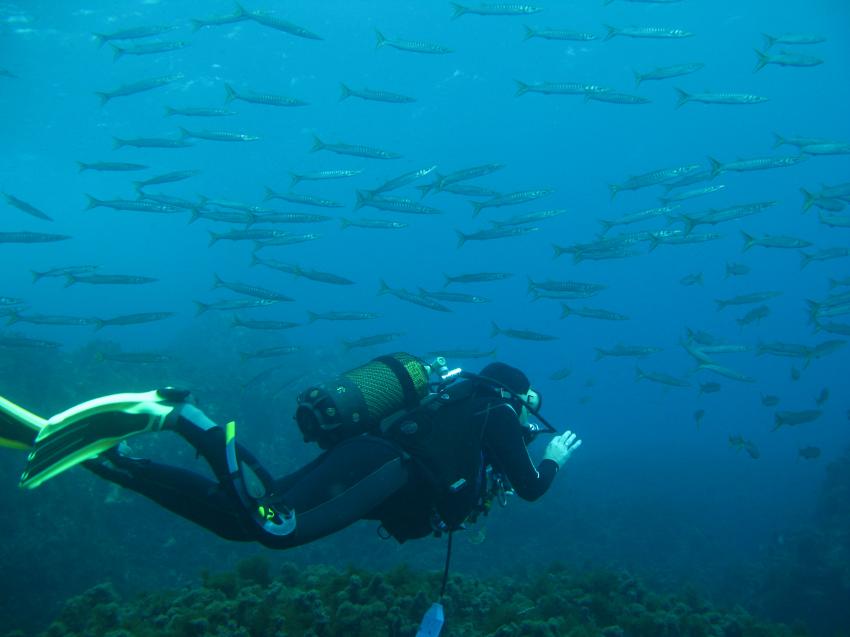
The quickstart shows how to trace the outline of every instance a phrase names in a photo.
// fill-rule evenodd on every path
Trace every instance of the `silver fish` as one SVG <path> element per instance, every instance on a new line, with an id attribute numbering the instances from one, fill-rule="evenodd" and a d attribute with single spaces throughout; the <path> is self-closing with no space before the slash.
<path id="1" fill-rule="evenodd" d="M 376 159 L 396 159 L 401 157 L 400 154 L 368 146 L 346 144 L 342 143 L 330 144 L 323 142 L 318 136 L 314 135 L 314 143 L 311 152 L 316 152 L 322 150 L 326 150 L 338 154 L 362 157 Z"/>
<path id="2" fill-rule="evenodd" d="M 416 98 L 411 97 L 404 95 L 381 90 L 375 90 L 367 88 L 359 89 L 353 89 L 341 82 L 341 92 L 340 101 L 347 99 L 349 97 L 355 97 L 363 100 L 390 103 L 402 104 L 415 102 Z"/>
<path id="3" fill-rule="evenodd" d="M 256 104 L 274 106 L 291 107 L 304 106 L 309 104 L 301 99 L 284 96 L 253 92 L 238 92 L 230 83 L 225 83 L 226 95 L 225 101 L 229 103 L 234 100 L 239 100 Z"/>
<path id="4" fill-rule="evenodd" d="M 183 79 L 185 75 L 179 74 L 171 75 L 147 79 L 120 86 L 112 91 L 95 92 L 101 98 L 101 105 L 105 105 L 111 100 L 117 97 L 122 97 L 136 94 L 165 86 Z"/>
<path id="5" fill-rule="evenodd" d="M 710 92 L 694 93 L 689 93 L 679 88 L 675 88 L 678 94 L 677 108 L 688 102 L 699 102 L 707 104 L 739 105 L 763 103 L 769 100 L 769 98 L 751 94 L 719 92 L 719 93 Z"/>
<path id="6" fill-rule="evenodd" d="M 376 29 L 377 48 L 388 46 L 399 50 L 416 53 L 427 54 L 445 54 L 453 52 L 451 48 L 441 45 L 424 41 L 396 39 L 387 39 L 380 31 Z"/>

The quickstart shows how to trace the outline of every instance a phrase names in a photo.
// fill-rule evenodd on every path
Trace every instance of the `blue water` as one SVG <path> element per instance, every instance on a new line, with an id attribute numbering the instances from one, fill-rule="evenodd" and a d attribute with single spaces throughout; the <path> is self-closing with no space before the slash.
<path id="1" fill-rule="evenodd" d="M 553 546 L 581 535 L 586 557 L 620 566 L 716 582 L 725 568 L 739 566 L 808 520 L 828 463 L 850 442 L 847 347 L 808 366 L 796 382 L 789 374 L 801 362 L 746 353 L 718 356 L 719 362 L 758 379 L 751 385 L 694 372 L 694 362 L 679 345 L 688 327 L 755 348 L 759 340 L 814 344 L 837 336 L 811 333 L 804 300 L 826 297 L 829 279 L 850 276 L 848 258 L 813 263 L 801 270 L 798 251 L 754 248 L 742 254 L 741 233 L 797 235 L 820 248 L 849 245 L 848 230 L 820 225 L 815 209 L 803 215 L 800 190 L 850 181 L 850 156 L 817 156 L 793 167 L 718 176 L 726 190 L 684 203 L 680 211 L 697 212 L 767 199 L 778 203 L 760 214 L 706 229 L 724 236 L 706 244 L 665 246 L 626 260 L 572 262 L 569 254 L 553 260 L 551 246 L 595 241 L 600 221 L 658 205 L 659 186 L 609 196 L 608 185 L 651 170 L 691 163 L 793 154 L 791 145 L 773 150 L 773 132 L 849 141 L 850 10 L 839 2 L 683 2 L 663 4 L 540 1 L 545 11 L 525 17 L 452 17 L 449 2 L 251 2 L 247 9 L 272 11 L 323 36 L 323 41 L 300 39 L 250 21 L 191 32 L 188 20 L 233 12 L 231 2 L 92 2 L 76 7 L 35 0 L 0 5 L 0 65 L 19 77 L 0 77 L 0 188 L 46 211 L 55 222 L 40 221 L 4 204 L 0 230 L 71 234 L 65 243 L 0 246 L 0 296 L 24 298 L 32 313 L 107 317 L 135 312 L 174 311 L 177 316 L 161 323 L 105 330 L 100 334 L 129 351 L 173 351 L 185 339 L 205 335 L 226 352 L 291 343 L 306 349 L 296 360 L 306 376 L 337 372 L 390 349 L 422 353 L 443 348 L 498 348 L 498 358 L 524 368 L 545 397 L 545 413 L 554 424 L 577 431 L 585 443 L 543 501 L 496 516 L 488 544 L 468 549 L 467 568 L 476 569 L 517 539 L 532 546 L 517 558 L 544 565 Z M 362 168 L 354 179 L 300 183 L 294 190 L 344 202 L 347 208 L 329 211 L 269 201 L 272 209 L 406 221 L 404 231 L 342 230 L 336 222 L 279 229 L 322 233 L 321 240 L 262 251 L 262 256 L 345 275 L 357 285 L 329 286 L 250 266 L 251 245 L 220 242 L 208 248 L 208 231 L 225 232 L 225 224 L 174 216 L 86 208 L 86 192 L 98 198 L 134 198 L 131 181 L 175 170 L 201 169 L 193 179 L 148 189 L 177 196 L 221 198 L 262 204 L 265 185 L 286 192 L 289 172 Z M 423 200 L 444 212 L 432 218 L 352 209 L 355 188 L 372 188 L 398 174 L 435 164 L 442 173 L 492 161 L 506 165 L 499 173 L 471 182 L 504 192 L 553 187 L 551 196 L 522 206 L 486 210 L 476 219 L 464 198 L 439 193 Z M 296 301 L 242 314 L 254 318 L 306 322 L 306 311 L 379 311 L 379 320 L 355 323 L 316 322 L 276 335 L 242 335 L 212 314 L 196 317 L 193 300 L 209 302 L 235 295 L 211 288 L 214 275 L 282 291 Z M 488 305 L 454 305 L 452 314 L 432 312 L 377 293 L 381 278 L 394 287 L 439 289 L 444 275 L 487 270 L 516 273 L 509 281 L 449 288 L 491 297 Z M 561 319 L 559 303 L 526 296 L 526 277 L 601 282 L 609 288 L 593 300 L 569 302 L 627 314 L 628 322 Z M 99 47 L 92 34 L 157 23 L 181 27 L 157 39 L 189 42 L 181 51 L 112 60 L 110 46 Z M 580 96 L 515 95 L 515 81 L 590 82 L 652 99 L 645 106 L 587 102 Z M 457 246 L 455 229 L 472 233 L 491 220 L 550 207 L 568 210 L 527 236 Z M 234 116 L 218 118 L 163 117 L 164 107 L 224 106 L 225 81 L 242 90 L 298 97 L 310 105 L 286 109 L 233 101 Z M 825 43 L 774 47 L 818 56 L 824 64 L 811 68 L 769 66 L 753 73 L 763 33 L 819 33 Z M 61 278 L 32 282 L 29 271 L 78 264 L 100 265 L 100 272 L 154 276 L 160 281 L 148 286 L 64 286 Z M 112 149 L 112 138 L 175 136 L 179 127 L 257 134 L 259 142 L 229 143 L 197 140 L 190 149 Z M 665 350 L 638 363 L 644 369 L 689 377 L 694 387 L 682 389 L 635 381 L 634 359 L 595 359 L 594 349 L 618 343 L 659 346 Z M 759 402 L 762 393 L 781 396 L 780 409 L 811 409 L 824 386 L 832 394 L 817 422 L 772 431 L 774 413 Z M 716 309 L 715 299 L 766 290 L 782 290 L 762 324 L 739 328 L 736 322 L 751 306 Z M 384 161 L 310 152 L 313 133 L 328 141 L 369 145 L 401 153 L 404 158 Z M 770 98 L 765 104 L 734 106 L 689 103 L 677 109 L 675 90 L 753 93 Z M 604 24 L 678 27 L 696 34 L 684 40 L 604 39 Z M 60 341 L 68 353 L 93 341 L 92 329 L 18 325 L 15 334 Z M 244 382 L 264 365 L 221 365 L 212 351 L 191 363 L 222 384 Z M 100 105 L 95 92 L 177 72 L 186 76 L 174 84 Z M 634 87 L 632 70 L 703 61 L 699 73 Z M 339 100 L 339 83 L 414 96 L 412 105 Z M 453 54 L 424 56 L 375 45 L 375 28 L 390 38 L 428 41 L 451 47 Z M 523 41 L 524 25 L 590 31 L 599 37 L 591 42 Z M 341 340 L 385 332 L 406 332 L 393 345 L 343 354 Z M 145 173 L 78 173 L 76 161 L 127 161 L 150 165 Z M 557 335 L 558 341 L 539 343 L 490 336 L 491 323 Z M 727 437 L 739 434 L 759 445 L 759 460 L 729 448 Z M 247 421 L 243 427 L 254 441 L 275 435 L 277 424 Z M 725 262 L 747 263 L 752 274 L 724 280 Z M 285 427 L 297 386 L 292 386 L 279 403 Z M 798 460 L 798 448 L 812 445 L 823 450 L 817 461 Z M 698 396 L 697 385 L 712 379 L 724 386 L 717 394 Z M 702 271 L 704 286 L 683 287 L 681 277 Z M 565 381 L 549 381 L 550 373 L 568 365 L 574 372 Z M 660 230 L 663 219 L 622 229 Z M 706 410 L 700 430 L 693 423 L 696 409 Z M 390 195 L 419 198 L 409 186 Z M 412 559 L 416 549 L 405 548 L 397 559 Z M 479 361 L 455 361 L 474 370 Z M 214 555 L 217 542 L 202 535 Z M 569 551 L 579 562 L 582 546 Z"/>

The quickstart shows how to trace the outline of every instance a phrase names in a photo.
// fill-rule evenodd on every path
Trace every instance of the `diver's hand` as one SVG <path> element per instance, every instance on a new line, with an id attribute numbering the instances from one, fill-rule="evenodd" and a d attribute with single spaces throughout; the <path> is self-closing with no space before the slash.
<path id="1" fill-rule="evenodd" d="M 559 469 L 565 464 L 575 450 L 581 446 L 582 442 L 572 431 L 567 431 L 561 435 L 554 437 L 549 443 L 544 454 L 544 459 L 552 460 L 558 464 Z"/>

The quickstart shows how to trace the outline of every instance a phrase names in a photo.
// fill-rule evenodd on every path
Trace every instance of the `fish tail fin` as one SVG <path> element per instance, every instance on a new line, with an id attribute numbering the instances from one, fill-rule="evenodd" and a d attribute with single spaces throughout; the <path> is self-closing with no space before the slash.
<path id="1" fill-rule="evenodd" d="M 213 289 L 215 289 L 224 285 L 223 281 L 217 273 L 214 273 L 214 278 Z"/>
<path id="2" fill-rule="evenodd" d="M 380 47 L 384 46 L 388 39 L 377 29 L 375 29 L 376 37 L 376 48 L 380 48 Z"/>
<path id="3" fill-rule="evenodd" d="M 125 54 L 125 50 L 118 46 L 114 44 L 110 43 L 110 46 L 113 50 L 113 62 L 121 58 Z"/>
<path id="4" fill-rule="evenodd" d="M 638 88 L 643 80 L 644 79 L 643 75 L 636 70 L 637 69 L 632 69 L 633 74 L 635 78 L 635 87 Z"/>
<path id="5" fill-rule="evenodd" d="M 715 303 L 717 304 L 717 310 L 720 311 L 724 309 L 728 304 L 725 300 L 717 299 L 715 299 Z"/>
<path id="6" fill-rule="evenodd" d="M 264 185 L 265 191 L 264 201 L 268 201 L 276 197 L 277 192 L 276 194 L 273 189 L 266 185 L 265 187 Z"/>
<path id="7" fill-rule="evenodd" d="M 774 416 L 774 426 L 772 431 L 775 431 L 779 429 L 784 423 L 784 421 L 781 416 L 777 413 L 775 413 Z"/>
<path id="8" fill-rule="evenodd" d="M 432 188 L 432 184 L 422 184 L 414 187 L 419 190 L 421 194 L 420 195 L 420 199 L 422 199 L 429 193 Z"/>
<path id="9" fill-rule="evenodd" d="M 113 137 L 113 150 L 115 150 L 121 148 L 126 145 L 125 140 L 122 139 L 117 137 Z"/>
<path id="10" fill-rule="evenodd" d="M 109 40 L 109 36 L 105 34 L 95 33 L 93 33 L 93 35 L 96 39 L 100 48 L 103 44 Z"/>
<path id="11" fill-rule="evenodd" d="M 603 228 L 602 233 L 603 237 L 610 229 L 616 225 L 614 222 L 604 219 L 600 219 L 599 222 Z"/>
<path id="12" fill-rule="evenodd" d="M 608 40 L 616 36 L 620 32 L 618 28 L 605 24 L 607 30 L 607 34 L 605 35 L 604 40 Z"/>
<path id="13" fill-rule="evenodd" d="M 444 281 L 443 288 L 445 288 L 446 287 L 452 283 L 452 277 L 445 273 L 443 273 Z"/>
<path id="14" fill-rule="evenodd" d="M 187 139 L 192 137 L 192 134 L 184 127 L 179 127 L 180 135 L 180 139 L 183 140 Z"/>
<path id="15" fill-rule="evenodd" d="M 210 309 L 211 305 L 198 301 L 194 301 L 196 308 L 196 316 L 203 314 Z"/>
<path id="16" fill-rule="evenodd" d="M 527 293 L 531 294 L 532 293 L 536 290 L 536 285 L 534 281 L 530 275 L 527 276 L 528 281 L 527 288 Z"/>
<path id="17" fill-rule="evenodd" d="M 235 89 L 229 83 L 225 82 L 224 86 L 226 91 L 225 102 L 229 103 L 236 99 L 238 99 L 238 95 Z"/>
<path id="18" fill-rule="evenodd" d="M 14 324 L 20 321 L 21 317 L 19 312 L 15 310 L 11 310 L 8 316 L 8 319 L 6 323 L 7 326 Z"/>
<path id="19" fill-rule="evenodd" d="M 765 65 L 769 63 L 769 57 L 763 52 L 755 48 L 754 50 L 758 58 L 758 60 L 753 72 L 757 72 L 762 69 Z"/>
<path id="20" fill-rule="evenodd" d="M 553 249 L 553 259 L 560 257 L 563 254 L 567 251 L 565 248 L 556 244 L 551 244 L 551 245 Z"/>
<path id="21" fill-rule="evenodd" d="M 95 94 L 100 98 L 101 102 L 101 106 L 103 106 L 109 102 L 109 101 L 112 97 L 112 95 L 106 92 L 102 92 L 96 91 Z"/>
<path id="22" fill-rule="evenodd" d="M 468 239 L 468 235 L 465 234 L 459 230 L 455 229 L 458 238 L 457 247 L 459 248 L 463 246 Z"/>
<path id="23" fill-rule="evenodd" d="M 81 161 L 77 161 L 78 167 L 78 172 L 82 172 L 88 169 L 90 169 L 90 165 L 85 163 Z"/>
<path id="24" fill-rule="evenodd" d="M 638 365 L 635 369 L 636 373 L 636 376 L 635 380 L 636 382 L 642 380 L 646 378 L 646 374 L 641 369 Z"/>
<path id="25" fill-rule="evenodd" d="M 345 229 L 351 226 L 351 221 L 345 218 L 340 218 L 341 228 L 341 229 Z"/>
<path id="26" fill-rule="evenodd" d="M 698 285 L 703 286 L 704 284 L 703 274 L 701 271 L 696 278 L 695 280 Z"/>
<path id="27" fill-rule="evenodd" d="M 174 115 L 178 112 L 174 108 L 169 106 L 164 106 L 164 112 L 165 110 L 164 116 L 169 117 Z"/>
<path id="28" fill-rule="evenodd" d="M 203 204 L 200 206 L 191 208 L 190 217 L 188 223 L 191 224 L 198 220 L 200 217 L 200 210 Z"/>
<path id="29" fill-rule="evenodd" d="M 456 2 L 452 2 L 452 7 L 453 5 L 454 11 L 452 18 L 454 19 L 458 18 L 468 12 L 468 8 Z"/>
<path id="30" fill-rule="evenodd" d="M 785 139 L 779 134 L 775 132 L 772 133 L 774 137 L 774 141 L 773 148 L 778 148 L 787 143 Z"/>
<path id="31" fill-rule="evenodd" d="M 316 313 L 308 310 L 308 321 L 309 323 L 313 323 L 320 319 L 320 315 Z"/>
<path id="32" fill-rule="evenodd" d="M 198 31 L 205 26 L 204 22 L 198 19 L 191 19 L 190 21 L 193 34 L 194 33 Z"/>
<path id="33" fill-rule="evenodd" d="M 571 308 L 565 303 L 561 303 L 562 310 L 560 318 L 562 319 L 567 317 L 571 315 L 573 312 Z"/>
<path id="34" fill-rule="evenodd" d="M 314 132 L 313 137 L 313 145 L 310 152 L 316 152 L 326 148 L 326 145 Z"/>
<path id="35" fill-rule="evenodd" d="M 298 184 L 302 180 L 302 176 L 297 174 L 293 172 L 289 172 L 289 174 L 291 178 L 290 188 L 291 188 Z"/>
<path id="36" fill-rule="evenodd" d="M 537 34 L 535 30 L 531 27 L 527 25 L 524 25 L 525 31 L 525 35 L 522 41 L 526 41 L 536 36 Z"/>
<path id="37" fill-rule="evenodd" d="M 684 224 L 683 231 L 685 235 L 689 235 L 693 230 L 696 225 L 697 219 L 687 214 L 683 214 L 678 217 L 678 220 Z"/>
<path id="38" fill-rule="evenodd" d="M 741 231 L 742 238 L 744 239 L 745 244 L 742 251 L 746 251 L 750 249 L 755 243 L 755 238 L 751 235 L 745 232 L 746 231 Z"/>
<path id="39" fill-rule="evenodd" d="M 34 270 L 31 270 L 32 278 L 32 283 L 36 283 L 44 277 L 45 273 L 41 273 Z"/>
<path id="40" fill-rule="evenodd" d="M 811 193 L 804 188 L 801 187 L 800 190 L 804 197 L 803 208 L 803 212 L 808 211 L 814 203 L 817 197 Z"/>
<path id="41" fill-rule="evenodd" d="M 354 206 L 354 210 L 357 210 L 365 206 L 369 199 L 367 191 L 361 190 L 356 190 L 356 202 Z"/>
<path id="42" fill-rule="evenodd" d="M 341 94 L 339 100 L 342 101 L 351 96 L 352 92 L 350 88 L 345 84 L 341 82 L 340 85 Z"/>
<path id="43" fill-rule="evenodd" d="M 210 247 L 214 245 L 221 237 L 222 236 L 212 231 L 209 231 L 210 239 L 208 245 Z"/>
<path id="44" fill-rule="evenodd" d="M 691 95 L 685 91 L 680 88 L 676 87 L 675 89 L 678 95 L 678 98 L 676 106 L 678 108 L 686 103 L 691 100 Z"/>
<path id="45" fill-rule="evenodd" d="M 484 202 L 472 201 L 469 202 L 473 208 L 473 216 L 478 216 L 480 213 L 484 206 L 483 207 Z"/>
<path id="46" fill-rule="evenodd" d="M 723 164 L 718 160 L 710 156 L 708 158 L 711 165 L 711 174 L 712 178 L 720 174 L 723 170 Z"/>
<path id="47" fill-rule="evenodd" d="M 75 283 L 77 282 L 77 278 L 73 275 L 68 273 L 65 277 L 66 281 L 64 286 L 65 288 L 69 287 Z"/>
<path id="48" fill-rule="evenodd" d="M 491 338 L 497 336 L 502 333 L 502 329 L 494 322 L 496 321 L 491 321 Z"/>
<path id="49" fill-rule="evenodd" d="M 804 269 L 813 259 L 812 256 L 800 250 L 801 259 L 800 270 Z"/>
<path id="50" fill-rule="evenodd" d="M 379 295 L 381 295 L 391 291 L 391 289 L 389 285 L 382 279 L 380 279 L 379 284 L 378 296 Z"/>
<path id="51" fill-rule="evenodd" d="M 517 90 L 516 91 L 515 96 L 520 96 L 525 94 L 530 89 L 530 85 L 522 81 L 514 79 L 517 86 Z"/>
<path id="52" fill-rule="evenodd" d="M 768 34 L 763 34 L 764 40 L 765 40 L 764 44 L 764 48 L 767 49 L 771 48 L 775 43 L 777 38 Z"/>
<path id="53" fill-rule="evenodd" d="M 649 251 L 651 252 L 655 250 L 660 243 L 660 239 L 658 235 L 652 232 L 649 239 L 650 243 Z"/>
<path id="54" fill-rule="evenodd" d="M 596 353 L 595 357 L 595 361 L 597 361 L 601 360 L 606 357 L 606 353 L 600 348 L 594 348 Z"/>
<path id="55" fill-rule="evenodd" d="M 88 201 L 87 205 L 85 209 L 88 210 L 101 206 L 103 202 L 97 199 L 90 194 L 86 194 Z"/>
<path id="56" fill-rule="evenodd" d="M 610 195 L 610 199 L 612 202 L 620 190 L 622 188 L 617 184 L 609 184 L 608 186 Z"/>

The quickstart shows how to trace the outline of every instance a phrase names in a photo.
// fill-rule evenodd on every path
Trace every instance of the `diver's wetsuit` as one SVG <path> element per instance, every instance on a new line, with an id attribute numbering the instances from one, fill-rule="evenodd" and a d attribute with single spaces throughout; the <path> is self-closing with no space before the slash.
<path id="1" fill-rule="evenodd" d="M 174 428 L 208 461 L 219 482 L 193 472 L 147 460 L 125 458 L 114 452 L 86 463 L 87 468 L 102 477 L 145 496 L 171 511 L 202 526 L 226 539 L 241 541 L 257 541 L 270 548 L 288 548 L 304 544 L 338 531 L 361 519 L 381 520 L 399 541 L 427 535 L 430 531 L 432 493 L 433 487 L 424 468 L 401 447 L 387 439 L 365 435 L 344 440 L 295 472 L 273 481 L 247 450 L 238 445 L 237 452 L 240 462 L 249 466 L 271 488 L 265 499 L 271 506 L 296 512 L 296 527 L 292 533 L 280 536 L 265 532 L 249 518 L 244 505 L 226 485 L 228 472 L 224 452 L 224 431 L 220 428 L 202 430 L 182 419 Z M 521 498 L 534 501 L 548 489 L 559 466 L 553 461 L 544 459 L 536 469 L 526 450 L 522 427 L 513 408 L 505 402 L 473 398 L 467 417 L 481 419 L 480 457 L 508 480 Z"/>

